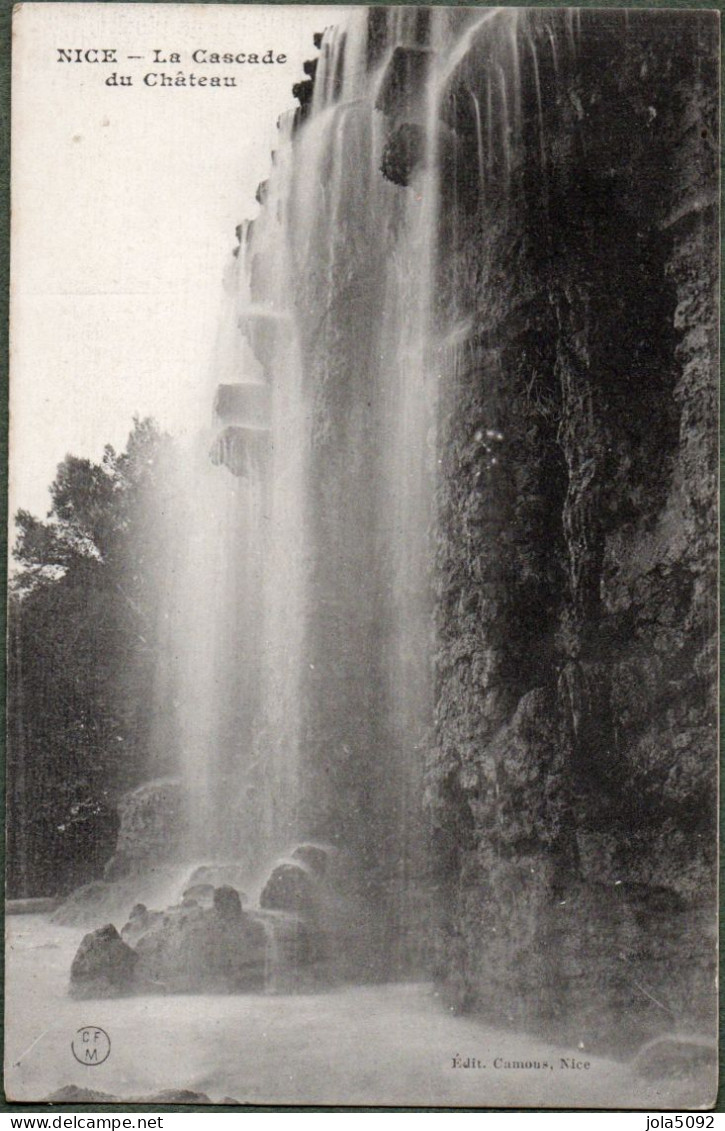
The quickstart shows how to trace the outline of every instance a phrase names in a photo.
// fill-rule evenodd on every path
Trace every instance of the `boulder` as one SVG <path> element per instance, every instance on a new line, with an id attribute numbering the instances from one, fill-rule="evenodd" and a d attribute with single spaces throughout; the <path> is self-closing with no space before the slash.
<path id="1" fill-rule="evenodd" d="M 172 992 L 240 992 L 264 989 L 267 952 L 267 934 L 263 924 L 243 912 L 238 894 L 228 887 L 216 899 L 216 906 L 210 910 L 195 906 L 175 908 L 164 913 L 137 942 L 136 951 L 138 958 L 137 979 Z"/>
<path id="2" fill-rule="evenodd" d="M 260 907 L 266 909 L 284 911 L 307 915 L 314 914 L 319 903 L 315 879 L 307 868 L 300 863 L 292 862 L 282 862 L 275 867 L 263 889 L 260 898 Z"/>
<path id="3" fill-rule="evenodd" d="M 71 966 L 71 994 L 75 997 L 86 998 L 109 997 L 130 992 L 133 987 L 135 971 L 138 957 L 132 948 L 125 943 L 112 923 L 84 936 Z"/>
<path id="4" fill-rule="evenodd" d="M 311 871 L 317 876 L 321 878 L 325 876 L 327 870 L 329 859 L 329 853 L 328 849 L 317 845 L 309 844 L 304 844 L 295 848 L 292 854 L 292 859 L 300 861 Z"/>
<path id="5" fill-rule="evenodd" d="M 163 920 L 164 913 L 160 911 L 150 910 L 142 903 L 138 903 L 132 909 L 126 922 L 121 931 L 121 936 L 128 945 L 134 946 L 138 940 L 154 926 Z"/>
<path id="6" fill-rule="evenodd" d="M 214 892 L 215 890 L 213 885 L 209 883 L 198 883 L 190 886 L 183 892 L 182 901 L 182 906 L 186 906 L 193 903 L 199 906 L 209 908 L 213 907 Z"/>
<path id="7" fill-rule="evenodd" d="M 213 907 L 218 916 L 224 920 L 229 922 L 233 922 L 241 919 L 242 913 L 242 906 L 240 897 L 236 889 L 228 885 L 224 885 L 215 889 L 213 893 Z"/>
<path id="8" fill-rule="evenodd" d="M 114 880 L 139 873 L 156 864 L 170 859 L 178 852 L 184 830 L 184 798 L 180 783 L 174 779 L 167 778 L 148 782 L 122 796 L 118 804 L 120 823 L 115 853 L 105 866 L 104 873 L 105 880 Z"/>

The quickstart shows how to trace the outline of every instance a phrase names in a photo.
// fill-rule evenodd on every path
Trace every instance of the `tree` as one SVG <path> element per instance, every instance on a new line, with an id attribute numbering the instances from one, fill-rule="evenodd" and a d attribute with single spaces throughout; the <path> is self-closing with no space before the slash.
<path id="1" fill-rule="evenodd" d="M 108 445 L 99 464 L 70 455 L 60 464 L 51 489 L 51 507 L 45 522 L 22 510 L 16 517 L 18 535 L 13 554 L 20 567 L 12 582 L 10 608 L 8 799 L 8 876 L 11 895 L 54 894 L 99 874 L 116 841 L 115 797 L 139 781 L 150 743 L 154 673 L 157 656 L 159 519 L 164 510 L 165 466 L 171 459 L 171 442 L 152 421 L 135 419 L 125 450 L 119 453 Z"/>

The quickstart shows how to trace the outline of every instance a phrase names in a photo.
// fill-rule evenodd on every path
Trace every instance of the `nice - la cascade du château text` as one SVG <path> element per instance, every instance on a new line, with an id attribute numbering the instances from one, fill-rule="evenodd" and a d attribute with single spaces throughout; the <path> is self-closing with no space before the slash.
<path id="1" fill-rule="evenodd" d="M 269 47 L 264 50 L 248 50 L 218 51 L 203 47 L 196 48 L 190 52 L 169 51 L 158 48 L 144 54 L 125 54 L 119 48 L 77 47 L 73 48 L 57 48 L 57 62 L 63 64 L 86 64 L 104 67 L 123 67 L 126 62 L 149 64 L 154 67 L 168 67 L 168 70 L 149 70 L 140 75 L 124 74 L 114 69 L 104 78 L 107 86 L 126 86 L 140 85 L 152 88 L 205 87 L 214 88 L 239 86 L 238 73 L 222 73 L 213 69 L 223 66 L 254 66 L 265 67 L 283 65 L 289 61 L 287 55 Z M 213 68 L 207 74 L 183 69 L 190 62 L 195 65 Z"/>

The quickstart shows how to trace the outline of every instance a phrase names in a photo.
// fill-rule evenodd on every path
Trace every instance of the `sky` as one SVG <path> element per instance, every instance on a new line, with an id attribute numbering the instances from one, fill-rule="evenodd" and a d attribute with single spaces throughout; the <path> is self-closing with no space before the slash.
<path id="1" fill-rule="evenodd" d="M 334 21 L 334 10 L 311 6 L 24 3 L 16 13 L 13 32 L 10 445 L 10 511 L 23 507 L 40 516 L 49 510 L 48 487 L 66 453 L 100 459 L 105 443 L 123 448 L 135 414 L 153 416 L 164 430 L 187 439 L 210 413 L 209 370 L 222 303 L 221 275 L 235 242 L 235 225 L 256 215 L 255 186 L 268 175 L 278 115 L 295 106 L 290 88 L 303 77 L 302 61 L 316 55 L 311 36 Z M 286 54 L 286 64 L 195 65 L 191 52 L 265 53 Z M 167 87 L 146 85 L 144 74 L 235 76 L 237 87 Z M 60 62 L 60 51 L 69 52 L 115 52 L 111 62 Z M 108 85 L 112 75 L 130 75 L 132 86 Z M 154 62 L 155 50 L 167 63 Z"/>

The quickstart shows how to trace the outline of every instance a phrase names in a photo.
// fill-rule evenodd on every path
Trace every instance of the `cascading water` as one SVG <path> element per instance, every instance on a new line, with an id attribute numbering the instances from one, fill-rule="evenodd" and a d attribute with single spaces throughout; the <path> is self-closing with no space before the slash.
<path id="1" fill-rule="evenodd" d="M 217 355 L 214 436 L 203 443 L 217 467 L 194 467 L 189 488 L 194 532 L 187 563 L 180 568 L 176 618 L 180 660 L 177 685 L 179 741 L 190 814 L 189 855 L 243 860 L 251 880 L 284 854 L 282 885 L 301 883 L 294 845 L 326 846 L 348 911 L 331 913 L 351 926 L 354 977 L 429 970 L 431 938 L 440 919 L 436 882 L 465 870 L 461 864 L 475 840 L 490 865 L 478 888 L 505 862 L 503 814 L 485 815 L 509 790 L 504 754 L 484 758 L 480 751 L 508 726 L 519 701 L 565 661 L 555 657 L 562 546 L 544 550 L 550 528 L 575 537 L 588 505 L 566 484 L 587 448 L 553 423 L 566 396 L 574 407 L 586 357 L 561 391 L 579 340 L 557 356 L 555 346 L 570 305 L 589 285 L 575 274 L 583 253 L 572 252 L 572 285 L 557 285 L 557 255 L 569 255 L 568 203 L 580 190 L 570 171 L 587 146 L 582 123 L 599 105 L 594 94 L 586 110 L 579 92 L 582 42 L 579 14 L 509 9 L 353 9 L 318 39 L 319 58 L 304 66 L 309 78 L 295 88 L 300 108 L 282 117 L 269 179 L 258 186 L 259 216 L 243 226 L 228 286 L 226 329 Z M 596 555 L 571 553 L 572 608 L 594 602 Z M 613 16 L 600 31 L 616 45 L 626 24 Z M 522 411 L 511 409 L 510 382 L 525 379 Z M 459 910 L 464 923 L 478 890 L 472 880 Z M 556 331 L 537 337 L 556 305 Z M 279 955 L 278 920 L 265 925 Z M 284 902 L 266 910 L 297 912 Z"/>
<path id="2" fill-rule="evenodd" d="M 324 34 L 299 111 L 282 117 L 270 177 L 259 187 L 260 216 L 239 228 L 240 244 L 227 281 L 227 310 L 213 368 L 217 379 L 211 468 L 193 467 L 188 495 L 194 534 L 177 576 L 178 730 L 189 810 L 189 856 L 243 859 L 252 872 L 302 838 L 320 840 L 347 852 L 352 882 L 380 912 L 382 928 L 402 949 L 409 902 L 426 872 L 422 798 L 425 755 L 433 724 L 432 530 L 436 484 L 436 431 L 442 360 L 466 312 L 437 310 L 434 288 L 441 221 L 440 176 L 455 147 L 443 111 L 450 81 L 485 24 L 494 28 L 495 58 L 483 90 L 468 88 L 475 133 L 479 197 L 500 154 L 490 121 L 494 109 L 500 120 L 505 181 L 511 177 L 515 128 L 521 117 L 517 13 L 450 14 L 420 9 L 358 10 Z"/>

